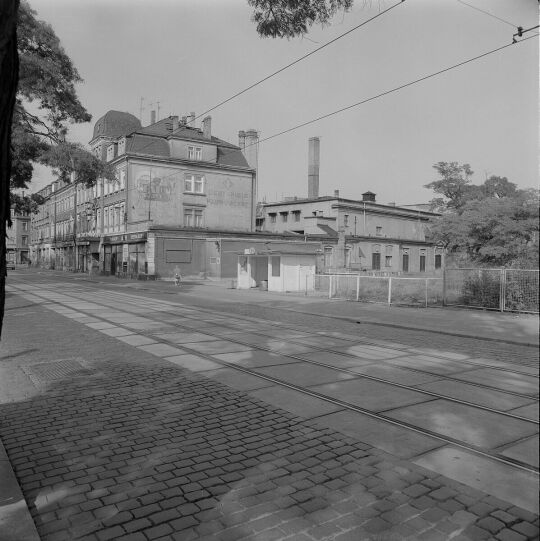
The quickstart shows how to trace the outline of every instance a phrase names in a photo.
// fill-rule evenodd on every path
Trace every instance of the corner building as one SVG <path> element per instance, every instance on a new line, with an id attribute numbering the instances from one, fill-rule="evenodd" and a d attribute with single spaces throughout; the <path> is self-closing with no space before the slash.
<path id="1" fill-rule="evenodd" d="M 46 201 L 33 221 L 32 258 L 34 264 L 52 267 L 122 276 L 170 277 L 177 273 L 223 278 L 236 276 L 238 251 L 271 245 L 278 250 L 284 244 L 303 240 L 291 235 L 255 234 L 257 139 L 256 130 L 239 131 L 239 145 L 231 144 L 212 135 L 211 117 L 205 117 L 200 128 L 194 127 L 195 113 L 185 117 L 171 116 L 143 128 L 135 115 L 117 111 L 109 111 L 95 123 L 90 149 L 98 158 L 111 164 L 117 173 L 114 181 L 99 180 L 93 188 L 56 182 L 41 191 Z"/>

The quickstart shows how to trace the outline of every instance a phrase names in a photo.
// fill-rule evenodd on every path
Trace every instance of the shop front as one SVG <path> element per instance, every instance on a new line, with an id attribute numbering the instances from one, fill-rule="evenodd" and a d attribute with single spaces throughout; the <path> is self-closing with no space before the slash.
<path id="1" fill-rule="evenodd" d="M 102 251 L 103 273 L 107 275 L 134 278 L 142 274 L 147 274 L 146 242 L 147 238 L 146 232 L 128 233 L 104 237 Z"/>

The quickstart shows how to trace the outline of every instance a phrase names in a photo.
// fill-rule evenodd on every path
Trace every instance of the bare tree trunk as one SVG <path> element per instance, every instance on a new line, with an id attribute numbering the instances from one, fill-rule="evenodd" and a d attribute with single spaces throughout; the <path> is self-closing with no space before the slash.
<path id="1" fill-rule="evenodd" d="M 11 164 L 11 135 L 12 121 L 18 82 L 18 70 L 19 66 L 17 48 L 16 23 L 19 0 L 0 0 L 0 7 L 0 337 L 1 333 L 4 315 L 6 275 L 7 271 L 6 262 L 6 246 L 7 226 L 11 225 L 10 212 L 10 186 Z"/>

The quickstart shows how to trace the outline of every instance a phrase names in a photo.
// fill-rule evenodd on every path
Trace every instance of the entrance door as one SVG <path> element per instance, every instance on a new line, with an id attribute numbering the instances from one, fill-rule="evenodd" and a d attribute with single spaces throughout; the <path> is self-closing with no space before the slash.
<path id="1" fill-rule="evenodd" d="M 372 253 L 372 270 L 380 270 L 381 266 L 381 258 L 380 253 Z"/>
<path id="2" fill-rule="evenodd" d="M 409 270 L 409 255 L 405 253 L 403 256 L 402 268 L 403 272 L 408 272 Z"/>
<path id="3" fill-rule="evenodd" d="M 116 271 L 117 255 L 116 251 L 113 251 L 111 254 L 110 267 L 110 273 L 111 275 L 115 275 Z"/>

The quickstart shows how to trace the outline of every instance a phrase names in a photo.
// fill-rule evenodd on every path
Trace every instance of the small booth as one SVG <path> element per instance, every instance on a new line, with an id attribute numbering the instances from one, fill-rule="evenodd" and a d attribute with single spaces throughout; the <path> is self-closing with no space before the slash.
<path id="1" fill-rule="evenodd" d="M 258 251 L 253 248 L 245 249 L 243 253 L 238 254 L 237 289 L 246 289 L 257 288 L 277 292 L 298 292 L 313 291 L 317 252 L 314 246 L 291 246 L 290 250 L 282 249 L 275 251 L 270 250 Z"/>

